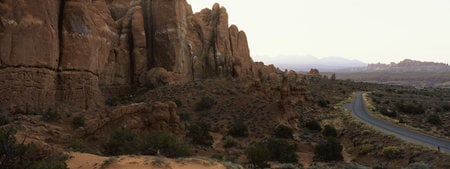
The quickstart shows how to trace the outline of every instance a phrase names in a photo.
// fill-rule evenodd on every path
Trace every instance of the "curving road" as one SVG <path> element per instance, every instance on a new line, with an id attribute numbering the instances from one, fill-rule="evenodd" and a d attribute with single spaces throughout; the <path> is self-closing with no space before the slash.
<path id="1" fill-rule="evenodd" d="M 445 152 L 450 153 L 450 141 L 438 138 L 428 135 L 399 126 L 377 118 L 369 114 L 368 112 L 362 96 L 363 92 L 356 92 L 355 98 L 353 102 L 345 105 L 345 109 L 346 108 L 352 111 L 352 116 L 367 124 L 379 129 L 383 132 L 396 135 L 398 137 L 414 143 L 416 143 L 427 146 L 437 149 L 439 145 L 441 151 Z"/>

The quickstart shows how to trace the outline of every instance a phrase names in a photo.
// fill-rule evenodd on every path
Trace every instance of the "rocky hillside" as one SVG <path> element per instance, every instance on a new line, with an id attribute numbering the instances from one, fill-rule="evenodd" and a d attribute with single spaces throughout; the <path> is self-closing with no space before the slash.
<path id="1" fill-rule="evenodd" d="M 103 106 L 105 98 L 133 91 L 142 86 L 154 87 L 160 84 L 167 84 L 211 77 L 255 78 L 256 79 L 267 78 L 270 72 L 276 72 L 275 68 L 266 66 L 262 63 L 255 63 L 250 56 L 245 33 L 233 25 L 229 26 L 226 9 L 215 4 L 212 9 L 205 9 L 195 14 L 185 0 L 44 0 L 23 1 L 7 0 L 0 2 L 0 107 L 9 111 L 20 113 L 50 109 L 91 109 Z"/>

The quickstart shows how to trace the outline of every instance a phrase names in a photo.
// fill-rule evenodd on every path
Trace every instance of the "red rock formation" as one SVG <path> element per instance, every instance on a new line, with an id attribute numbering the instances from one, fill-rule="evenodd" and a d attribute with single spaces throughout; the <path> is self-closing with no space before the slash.
<path id="1" fill-rule="evenodd" d="M 180 122 L 180 120 L 176 110 L 177 108 L 176 104 L 170 101 L 168 102 L 156 102 L 148 104 L 142 103 L 137 103 L 118 107 L 110 112 L 106 113 L 100 113 L 96 116 L 91 117 L 83 131 L 85 135 L 91 135 L 96 134 L 100 131 L 113 129 L 118 127 L 123 128 L 131 129 L 140 131 L 157 130 L 163 130 L 170 131 L 176 134 L 179 130 L 178 126 Z"/>
<path id="2" fill-rule="evenodd" d="M 147 76 L 150 69 L 159 67 L 163 68 L 176 78 L 166 83 L 181 82 L 194 79 L 231 76 L 241 78 L 269 79 L 277 71 L 274 66 L 267 67 L 262 63 L 254 63 L 251 58 L 245 33 L 233 25 L 229 28 L 227 10 L 216 3 L 212 9 L 206 9 L 194 14 L 186 0 L 118 0 L 41 0 L 25 1 L 5 0 L 0 2 L 0 108 L 16 112 L 27 112 L 52 108 L 77 109 L 88 109 L 102 107 L 104 96 L 120 93 L 125 93 L 156 78 Z"/>

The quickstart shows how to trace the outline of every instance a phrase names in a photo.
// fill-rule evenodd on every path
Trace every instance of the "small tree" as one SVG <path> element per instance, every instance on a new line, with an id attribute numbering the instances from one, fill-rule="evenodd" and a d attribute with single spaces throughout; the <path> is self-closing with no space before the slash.
<path id="1" fill-rule="evenodd" d="M 314 152 L 315 154 L 314 158 L 319 161 L 329 162 L 330 161 L 340 161 L 344 158 L 343 157 L 341 153 L 343 148 L 340 142 L 335 138 L 327 138 L 329 139 L 325 142 L 319 143 L 319 144 L 315 146 L 315 150 Z"/>
<path id="2" fill-rule="evenodd" d="M 191 139 L 193 144 L 208 146 L 211 146 L 213 143 L 213 138 L 210 134 L 209 132 L 210 130 L 210 126 L 208 123 L 204 122 L 195 122 L 188 127 L 188 132 L 186 136 Z"/>
<path id="3" fill-rule="evenodd" d="M 196 105 L 195 110 L 198 111 L 202 111 L 211 109 L 214 104 L 216 103 L 214 98 L 210 96 L 206 95 L 204 95 L 201 99 Z"/>
<path id="4" fill-rule="evenodd" d="M 105 151 L 108 155 L 116 155 L 131 154 L 135 154 L 139 153 L 141 144 L 139 139 L 138 139 L 136 134 L 132 131 L 127 129 L 119 129 L 119 130 L 112 131 L 114 132 L 110 135 L 109 141 L 104 145 Z"/>
<path id="5" fill-rule="evenodd" d="M 337 137 L 337 132 L 336 130 L 333 126 L 329 125 L 325 125 L 324 129 L 323 129 L 322 133 L 324 137 Z"/>
<path id="6" fill-rule="evenodd" d="M 228 132 L 229 135 L 236 137 L 247 137 L 248 135 L 248 128 L 246 124 L 245 126 L 245 123 L 239 120 L 237 121 L 235 121 L 232 126 Z"/>
<path id="7" fill-rule="evenodd" d="M 72 126 L 75 128 L 84 127 L 85 125 L 85 117 L 82 115 L 80 115 L 76 117 L 72 120 Z"/>
<path id="8" fill-rule="evenodd" d="M 298 162 L 297 157 L 298 159 L 296 152 L 296 146 L 294 145 L 289 144 L 286 140 L 274 138 L 272 138 L 267 141 L 267 146 L 270 152 L 271 156 L 271 160 L 277 161 L 283 163 L 296 163 Z"/>
<path id="9" fill-rule="evenodd" d="M 58 121 L 62 118 L 60 114 L 58 112 L 51 109 L 49 109 L 42 115 L 42 119 L 45 121 L 49 121 L 54 122 Z"/>
<path id="10" fill-rule="evenodd" d="M 442 125 L 442 121 L 439 115 L 435 114 L 432 114 L 428 116 L 427 121 L 428 123 L 436 125 Z"/>
<path id="11" fill-rule="evenodd" d="M 255 168 L 266 168 L 271 166 L 267 163 L 270 159 L 270 156 L 271 158 L 270 152 L 266 145 L 262 143 L 257 143 L 248 148 L 246 152 L 247 158 L 250 162 Z"/>
<path id="12" fill-rule="evenodd" d="M 237 145 L 237 143 L 232 136 L 226 136 L 225 138 L 224 136 L 223 143 L 223 147 L 225 148 L 229 148 L 233 147 Z"/>
<path id="13" fill-rule="evenodd" d="M 291 139 L 293 138 L 293 131 L 292 129 L 288 127 L 283 125 L 279 125 L 275 130 L 274 132 L 274 136 L 278 138 Z"/>
<path id="14" fill-rule="evenodd" d="M 143 153 L 147 154 L 154 155 L 163 155 L 169 157 L 185 157 L 190 155 L 190 150 L 188 145 L 185 141 L 181 139 L 176 137 L 176 136 L 164 131 L 155 131 L 145 136 L 144 141 L 144 145 L 143 145 L 145 152 Z"/>
<path id="15" fill-rule="evenodd" d="M 317 131 L 321 131 L 322 129 L 319 123 L 315 120 L 311 121 L 310 121 L 305 124 L 305 127 L 310 130 Z"/>

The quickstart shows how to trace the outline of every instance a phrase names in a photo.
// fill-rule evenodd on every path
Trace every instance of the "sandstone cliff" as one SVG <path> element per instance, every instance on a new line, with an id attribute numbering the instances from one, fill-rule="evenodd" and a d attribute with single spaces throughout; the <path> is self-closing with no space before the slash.
<path id="1" fill-rule="evenodd" d="M 171 79 L 178 82 L 213 77 L 260 78 L 268 78 L 270 73 L 276 71 L 275 67 L 267 67 L 262 63 L 256 63 L 251 59 L 245 33 L 233 25 L 229 26 L 226 9 L 215 4 L 212 9 L 206 9 L 194 14 L 189 4 L 184 0 L 41 0 L 25 1 L 5 0 L 0 2 L 0 108 L 19 113 L 24 113 L 52 108 L 79 109 L 88 109 L 102 107 L 105 96 L 132 91 L 137 87 L 145 85 L 149 78 L 154 81 L 152 68 L 162 72 L 167 71 L 172 75 Z"/>

